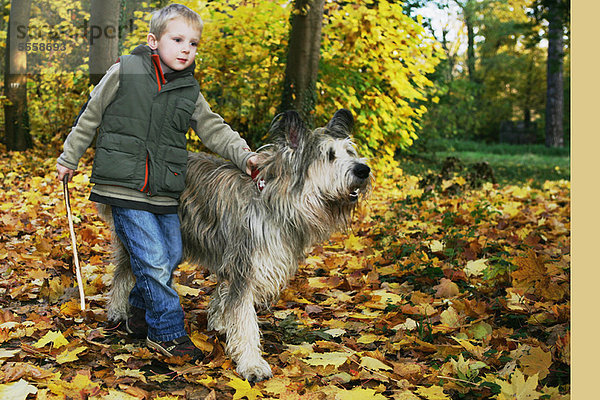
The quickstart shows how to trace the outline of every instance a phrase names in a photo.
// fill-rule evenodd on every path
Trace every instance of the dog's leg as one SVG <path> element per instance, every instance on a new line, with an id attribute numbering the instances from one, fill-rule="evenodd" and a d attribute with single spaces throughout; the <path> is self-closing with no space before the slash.
<path id="1" fill-rule="evenodd" d="M 208 330 L 215 330 L 222 334 L 226 333 L 225 332 L 225 324 L 223 320 L 224 311 L 224 305 L 229 291 L 227 283 L 223 282 L 220 282 L 211 297 L 208 308 Z"/>
<path id="2" fill-rule="evenodd" d="M 129 295 L 135 283 L 135 279 L 130 266 L 130 258 L 129 254 L 122 243 L 113 231 L 113 261 L 116 266 L 113 276 L 113 280 L 109 294 L 107 315 L 109 320 L 114 321 L 127 320 L 129 309 Z"/>
<path id="3" fill-rule="evenodd" d="M 228 352 L 237 366 L 236 371 L 245 379 L 252 382 L 257 382 L 272 377 L 271 368 L 261 355 L 260 334 L 252 293 L 250 289 L 246 289 L 237 299 L 232 300 L 231 292 L 226 304 L 223 320 L 225 323 L 227 339 L 227 348 Z"/>
<path id="4" fill-rule="evenodd" d="M 107 316 L 110 321 L 121 321 L 127 319 L 129 310 L 129 294 L 135 283 L 135 279 L 130 266 L 130 257 L 128 252 L 117 236 L 114 228 L 114 224 L 112 216 L 112 208 L 106 204 L 96 203 L 97 210 L 100 216 L 107 224 L 111 232 L 112 240 L 112 260 L 116 267 L 114 273 L 108 300 L 107 309 Z"/>

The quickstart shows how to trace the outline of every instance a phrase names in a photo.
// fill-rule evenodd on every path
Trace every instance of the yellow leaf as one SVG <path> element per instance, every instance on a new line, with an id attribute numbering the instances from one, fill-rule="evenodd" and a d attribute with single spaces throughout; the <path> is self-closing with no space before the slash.
<path id="1" fill-rule="evenodd" d="M 103 394 L 98 396 L 94 396 L 89 399 L 91 400 L 139 400 L 140 398 L 141 397 L 134 396 L 119 390 L 110 388 L 108 390 L 108 395 Z"/>
<path id="2" fill-rule="evenodd" d="M 200 289 L 194 288 L 176 283 L 174 283 L 174 287 L 177 293 L 181 296 L 190 296 L 195 297 L 199 296 L 200 292 Z"/>
<path id="3" fill-rule="evenodd" d="M 60 364 L 62 364 L 78 360 L 78 359 L 77 355 L 82 352 L 88 349 L 84 346 L 81 346 L 71 350 L 67 349 L 60 354 L 56 357 L 56 361 Z"/>
<path id="4" fill-rule="evenodd" d="M 236 390 L 233 397 L 234 400 L 241 399 L 245 397 L 249 400 L 256 400 L 258 397 L 262 397 L 261 391 L 257 388 L 252 388 L 250 384 L 247 380 L 243 380 L 236 377 L 234 377 L 227 385 Z"/>
<path id="5" fill-rule="evenodd" d="M 352 251 L 358 251 L 363 250 L 365 246 L 364 245 L 361 241 L 361 239 L 353 234 L 350 234 L 348 238 L 344 241 L 344 245 L 347 250 Z"/>
<path id="6" fill-rule="evenodd" d="M 134 378 L 139 381 L 146 383 L 148 381 L 143 373 L 143 372 L 138 369 L 126 369 L 116 368 L 114 371 L 115 377 L 119 378 L 120 377 L 129 377 Z"/>
<path id="7" fill-rule="evenodd" d="M 524 375 L 520 370 L 516 370 L 511 376 L 510 382 L 508 382 L 498 379 L 494 381 L 501 386 L 501 392 L 497 397 L 498 400 L 534 400 L 539 398 L 542 394 L 536 391 L 538 384 L 538 378 L 537 374 L 530 377 L 526 380 Z"/>
<path id="8" fill-rule="evenodd" d="M 417 387 L 416 393 L 424 397 L 429 400 L 450 400 L 452 399 L 443 392 L 443 388 L 439 386 L 433 386 L 429 387 Z"/>
<path id="9" fill-rule="evenodd" d="M 432 240 L 431 242 L 430 240 L 429 246 L 430 250 L 435 253 L 436 252 L 441 252 L 443 251 L 445 247 L 444 243 L 438 240 Z"/>
<path id="10" fill-rule="evenodd" d="M 512 218 L 518 215 L 520 211 L 521 203 L 517 202 L 510 201 L 506 203 L 505 203 L 502 209 L 503 213 L 507 215 Z"/>
<path id="11" fill-rule="evenodd" d="M 519 360 L 525 374 L 529 376 L 538 375 L 539 379 L 543 379 L 547 376 L 549 372 L 549 368 L 552 363 L 552 356 L 551 352 L 546 352 L 539 347 L 533 347 L 522 357 Z"/>
<path id="12" fill-rule="evenodd" d="M 473 276 L 480 276 L 487 267 L 488 269 L 487 260 L 488 259 L 478 259 L 480 260 L 472 261 L 468 261 L 466 266 L 464 269 L 465 274 L 470 277 Z"/>
<path id="13" fill-rule="evenodd" d="M 265 382 L 264 386 L 264 390 L 269 393 L 278 394 L 286 391 L 291 382 L 290 378 L 286 377 L 276 376 Z"/>
<path id="14" fill-rule="evenodd" d="M 36 348 L 41 348 L 45 346 L 51 342 L 53 348 L 59 348 L 68 344 L 69 343 L 60 331 L 54 332 L 55 331 L 50 331 L 45 335 L 33 345 Z"/>
<path id="15" fill-rule="evenodd" d="M 378 335 L 371 333 L 367 333 L 362 335 L 357 339 L 357 343 L 366 344 L 368 344 L 373 343 L 382 339 L 382 337 Z"/>
<path id="16" fill-rule="evenodd" d="M 335 393 L 335 400 L 384 400 L 387 398 L 383 395 L 377 392 L 373 389 L 365 389 L 357 387 L 351 390 L 341 390 Z"/>
<path id="17" fill-rule="evenodd" d="M 373 370 L 391 370 L 392 368 L 381 361 L 377 359 L 371 357 L 365 356 L 366 357 L 362 357 L 360 365 L 368 369 Z"/>
<path id="18" fill-rule="evenodd" d="M 25 400 L 29 394 L 37 394 L 37 388 L 21 378 L 19 381 L 6 384 L 0 384 L 0 398 L 10 400 Z"/>
<path id="19" fill-rule="evenodd" d="M 337 367 L 343 365 L 351 354 L 343 352 L 330 352 L 328 353 L 311 353 L 308 360 L 304 360 L 309 364 L 315 366 L 322 366 L 333 365 Z"/>
<path id="20" fill-rule="evenodd" d="M 453 307 L 449 307 L 449 308 L 441 313 L 440 317 L 440 321 L 442 324 L 452 328 L 456 328 L 460 326 L 461 322 L 458 314 L 454 308 Z"/>

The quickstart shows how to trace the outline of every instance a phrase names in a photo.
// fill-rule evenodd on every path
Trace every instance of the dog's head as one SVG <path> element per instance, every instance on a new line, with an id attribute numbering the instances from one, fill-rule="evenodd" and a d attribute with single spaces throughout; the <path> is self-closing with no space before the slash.
<path id="1" fill-rule="evenodd" d="M 274 152 L 278 155 L 277 160 L 273 160 L 269 178 L 280 178 L 290 185 L 293 190 L 300 193 L 307 202 L 314 201 L 353 206 L 361 195 L 369 190 L 371 178 L 370 169 L 365 160 L 359 156 L 350 135 L 355 121 L 350 111 L 342 109 L 337 111 L 326 125 L 312 131 L 307 128 L 298 113 L 294 111 L 288 111 L 276 116 L 272 122 L 269 132 L 275 145 Z"/>

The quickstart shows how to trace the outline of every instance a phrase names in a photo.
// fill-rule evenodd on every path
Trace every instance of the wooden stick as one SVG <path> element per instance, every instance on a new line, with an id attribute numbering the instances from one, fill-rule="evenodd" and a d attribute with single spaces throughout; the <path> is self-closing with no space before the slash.
<path id="1" fill-rule="evenodd" d="M 63 187 L 66 207 L 72 244 L 76 276 L 80 299 L 80 307 L 83 312 L 85 309 L 85 299 L 83 283 L 82 279 L 77 250 L 76 243 L 76 236 L 74 230 L 73 221 L 73 217 L 71 212 L 70 201 L 68 186 L 68 182 L 69 178 L 66 174 L 63 180 Z"/>

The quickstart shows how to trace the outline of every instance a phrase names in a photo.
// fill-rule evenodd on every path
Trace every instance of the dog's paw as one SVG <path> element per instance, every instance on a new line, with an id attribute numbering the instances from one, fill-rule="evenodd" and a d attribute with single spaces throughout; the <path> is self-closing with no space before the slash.
<path id="1" fill-rule="evenodd" d="M 262 357 L 252 362 L 245 362 L 241 359 L 236 369 L 237 373 L 249 382 L 254 383 L 269 379 L 273 376 L 271 369 L 269 365 Z"/>

